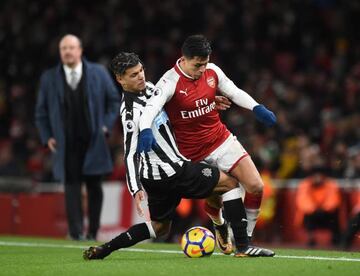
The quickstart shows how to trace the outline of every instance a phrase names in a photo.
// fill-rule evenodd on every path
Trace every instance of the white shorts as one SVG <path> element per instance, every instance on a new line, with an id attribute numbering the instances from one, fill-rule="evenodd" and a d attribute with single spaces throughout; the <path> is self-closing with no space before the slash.
<path id="1" fill-rule="evenodd" d="M 225 172 L 229 172 L 244 158 L 249 155 L 241 144 L 233 134 L 229 134 L 231 135 L 215 150 L 208 156 L 203 160 L 207 163 L 211 165 L 216 167 Z"/>

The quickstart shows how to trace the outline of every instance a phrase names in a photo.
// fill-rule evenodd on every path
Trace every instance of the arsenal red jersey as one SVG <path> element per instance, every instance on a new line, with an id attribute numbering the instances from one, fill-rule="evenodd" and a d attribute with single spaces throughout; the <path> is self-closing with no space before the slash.
<path id="1" fill-rule="evenodd" d="M 186 157 L 194 161 L 198 161 L 202 160 L 223 143 L 230 134 L 225 125 L 220 120 L 218 112 L 215 107 L 215 97 L 217 89 L 218 79 L 216 72 L 211 69 L 207 69 L 202 75 L 200 79 L 196 80 L 189 78 L 182 73 L 177 65 L 172 70 L 178 75 L 178 79 L 176 85 L 173 97 L 166 103 L 165 108 L 170 120 L 178 147 L 181 153 Z"/>
<path id="2" fill-rule="evenodd" d="M 196 80 L 185 74 L 178 65 L 179 59 L 177 63 L 173 68 L 166 72 L 156 85 L 158 89 L 158 93 L 147 105 L 141 118 L 140 125 L 140 130 L 151 127 L 152 122 L 158 112 L 164 108 L 170 120 L 174 132 L 177 145 L 182 155 L 194 161 L 198 161 L 202 160 L 209 155 L 223 143 L 231 133 L 220 120 L 218 112 L 215 107 L 215 96 L 218 91 L 229 98 L 237 104 L 246 108 L 251 109 L 257 104 L 247 93 L 236 87 L 232 81 L 228 79 L 221 69 L 214 64 L 209 63 L 205 71 L 202 75 L 200 79 Z"/>

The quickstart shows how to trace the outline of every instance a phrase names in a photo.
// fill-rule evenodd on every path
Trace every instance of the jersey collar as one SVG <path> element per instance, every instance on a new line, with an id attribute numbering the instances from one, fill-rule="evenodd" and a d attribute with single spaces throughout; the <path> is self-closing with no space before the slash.
<path id="1" fill-rule="evenodd" d="M 181 69 L 180 64 L 180 59 L 181 61 L 180 57 L 176 62 L 175 67 L 175 69 L 178 74 L 182 75 L 187 78 L 193 80 L 194 80 L 194 78 L 187 74 Z"/>
<path id="2" fill-rule="evenodd" d="M 147 98 L 151 97 L 152 93 L 153 95 L 153 90 L 152 90 L 148 87 L 151 87 L 150 84 L 153 86 L 153 89 L 156 89 L 155 86 L 148 82 L 146 82 L 146 88 L 138 93 L 131 92 L 124 90 L 123 89 L 123 93 L 127 95 L 132 98 L 139 98 L 145 96 Z"/>
<path id="3" fill-rule="evenodd" d="M 145 93 L 146 92 L 142 91 L 139 93 L 135 93 L 124 90 L 123 91 L 124 95 L 128 95 L 126 96 L 133 98 L 137 98 L 141 97 L 145 95 Z"/>

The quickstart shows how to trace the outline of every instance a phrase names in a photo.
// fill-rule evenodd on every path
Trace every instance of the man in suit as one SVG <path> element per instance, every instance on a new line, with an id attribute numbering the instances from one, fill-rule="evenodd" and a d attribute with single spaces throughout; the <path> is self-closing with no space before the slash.
<path id="1" fill-rule="evenodd" d="M 65 202 L 70 239 L 83 240 L 83 215 L 81 197 L 81 184 L 85 181 L 88 195 L 89 225 L 87 239 L 95 239 L 99 228 L 103 194 L 101 184 L 102 176 L 112 170 L 112 163 L 109 149 L 106 142 L 106 138 L 110 133 L 119 111 L 120 97 L 109 74 L 104 67 L 88 61 L 82 57 L 82 48 L 80 38 L 69 34 L 61 38 L 59 45 L 61 64 L 44 72 L 41 78 L 36 108 L 35 120 L 43 144 L 48 146 L 53 155 L 53 171 L 55 179 L 65 183 Z"/>

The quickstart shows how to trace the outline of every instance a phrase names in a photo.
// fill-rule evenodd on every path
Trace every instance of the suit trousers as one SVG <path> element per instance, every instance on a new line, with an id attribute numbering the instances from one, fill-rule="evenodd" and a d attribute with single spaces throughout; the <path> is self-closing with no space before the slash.
<path id="1" fill-rule="evenodd" d="M 100 226 L 100 219 L 103 199 L 102 180 L 102 175 L 83 175 L 81 180 L 65 181 L 65 202 L 69 234 L 71 239 L 78 240 L 84 239 L 83 211 L 82 192 L 82 180 L 85 181 L 87 194 L 87 205 L 89 225 L 86 237 L 87 239 L 96 240 L 96 236 Z"/>

